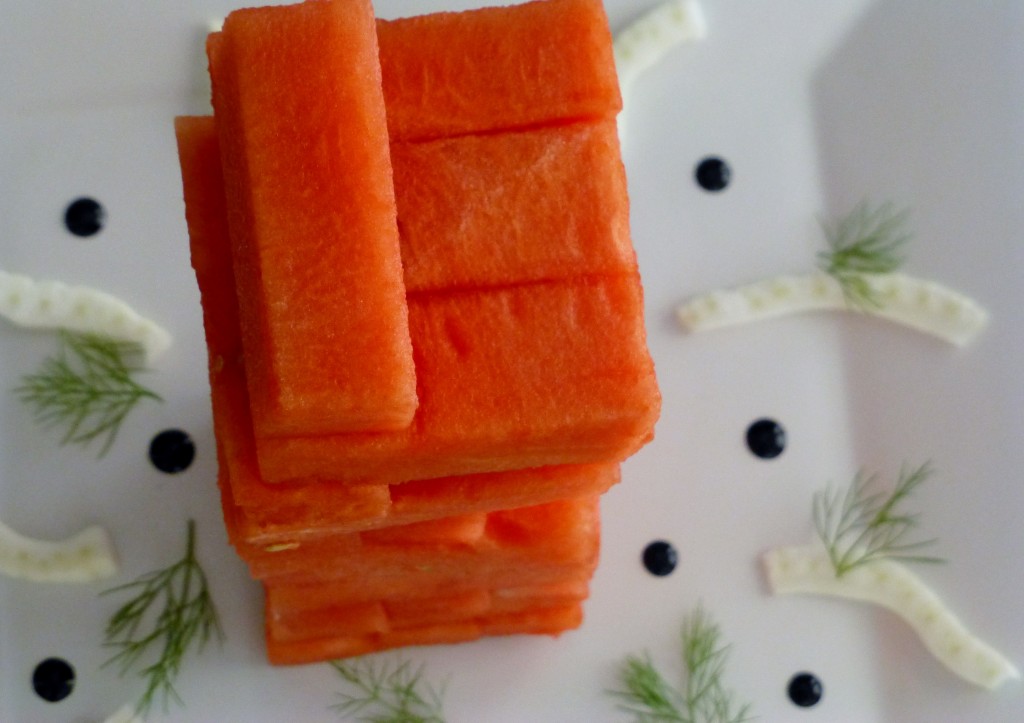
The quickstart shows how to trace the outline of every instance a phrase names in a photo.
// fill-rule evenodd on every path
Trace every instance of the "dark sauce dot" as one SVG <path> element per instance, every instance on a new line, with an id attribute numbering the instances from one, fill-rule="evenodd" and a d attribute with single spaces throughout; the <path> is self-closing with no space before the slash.
<path id="1" fill-rule="evenodd" d="M 731 178 L 731 169 L 725 161 L 717 157 L 707 157 L 698 163 L 695 169 L 695 178 L 700 187 L 710 192 L 718 192 L 723 190 L 729 185 Z"/>
<path id="2" fill-rule="evenodd" d="M 69 204 L 65 212 L 64 219 L 67 229 L 76 236 L 85 237 L 91 236 L 99 232 L 103 227 L 106 214 L 101 204 L 90 198 L 79 198 Z"/>
<path id="3" fill-rule="evenodd" d="M 33 688 L 40 697 L 49 702 L 58 702 L 68 697 L 72 692 L 75 682 L 75 672 L 73 667 L 63 659 L 55 658 L 48 658 L 39 663 L 33 672 L 32 681 Z"/>
<path id="4" fill-rule="evenodd" d="M 645 549 L 642 557 L 645 568 L 652 574 L 658 576 L 666 576 L 673 572 L 677 564 L 677 553 L 675 549 L 670 543 L 661 540 L 650 543 Z"/>
<path id="5" fill-rule="evenodd" d="M 770 419 L 760 419 L 751 424 L 748 428 L 746 434 L 746 442 L 751 452 L 758 457 L 764 459 L 772 459 L 779 456 L 785 448 L 786 442 L 786 433 L 783 427 L 775 421 Z"/>
<path id="6" fill-rule="evenodd" d="M 188 434 L 180 430 L 166 430 L 155 436 L 150 443 L 149 452 L 149 457 L 153 465 L 161 471 L 170 474 L 182 472 L 190 466 L 195 456 L 195 449 L 194 444 Z"/>
<path id="7" fill-rule="evenodd" d="M 787 692 L 789 697 L 794 704 L 801 707 L 811 707 L 819 703 L 823 695 L 823 687 L 821 681 L 811 673 L 802 672 L 793 676 L 789 683 Z"/>

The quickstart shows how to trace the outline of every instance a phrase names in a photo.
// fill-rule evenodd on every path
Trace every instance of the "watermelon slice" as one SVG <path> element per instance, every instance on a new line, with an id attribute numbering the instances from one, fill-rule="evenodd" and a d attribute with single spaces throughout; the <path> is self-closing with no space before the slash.
<path id="1" fill-rule="evenodd" d="M 418 140 L 551 125 L 582 119 L 613 118 L 622 107 L 612 48 L 612 39 L 602 0 L 544 0 L 507 7 L 492 7 L 456 13 L 437 13 L 378 23 L 381 70 L 390 138 L 395 141 Z"/>
<path id="2" fill-rule="evenodd" d="M 398 483 L 410 480 L 551 465 L 617 462 L 631 455 L 651 439 L 660 408 L 660 396 L 645 339 L 642 292 L 637 275 L 619 275 L 522 285 L 477 292 L 418 295 L 410 299 L 410 329 L 413 339 L 420 404 L 412 427 L 401 432 L 297 437 L 256 437 L 256 451 L 262 478 L 271 483 L 307 478 L 335 479 L 351 483 Z"/>
<path id="3" fill-rule="evenodd" d="M 399 429 L 409 425 L 416 407 L 415 381 L 396 221 L 396 211 L 373 13 L 370 0 L 346 0 L 238 10 L 227 15 L 223 32 L 212 37 L 208 45 L 235 269 L 254 423 L 262 435 L 313 434 Z"/>
<path id="4" fill-rule="evenodd" d="M 626 181 L 614 119 L 570 124 L 536 130 L 461 137 L 425 143 L 394 143 L 391 148 L 406 287 L 409 293 L 434 290 L 475 289 L 601 274 L 633 274 L 637 267 L 629 231 Z"/>
<path id="5" fill-rule="evenodd" d="M 228 360 L 235 364 L 242 354 L 234 273 L 230 255 L 223 252 L 229 236 L 226 205 L 216 126 L 212 117 L 183 117 L 175 118 L 175 131 L 183 180 L 183 191 L 192 265 L 201 288 L 203 307 L 203 319 L 207 340 L 217 340 L 221 346 L 208 347 L 209 373 L 215 376 Z"/>
<path id="6" fill-rule="evenodd" d="M 571 599 L 563 594 L 549 600 L 541 595 L 504 598 L 497 596 L 502 591 L 476 590 L 431 598 L 416 598 L 329 607 L 293 615 L 283 614 L 271 607 L 266 612 L 268 637 L 275 641 L 284 643 L 345 636 L 362 636 L 404 631 L 412 632 L 459 623 L 478 623 L 483 619 L 540 611 L 556 607 L 581 605 L 584 599 Z M 493 604 L 495 598 L 501 602 L 497 609 Z"/>
<path id="7" fill-rule="evenodd" d="M 577 500 L 567 500 L 515 510 L 487 513 L 485 522 L 476 514 L 411 527 L 392 527 L 372 532 L 333 536 L 319 542 L 270 552 L 252 551 L 243 555 L 254 577 L 293 585 L 302 582 L 340 581 L 335 597 L 342 595 L 342 588 L 357 579 L 361 595 L 369 580 L 404 578 L 403 585 L 426 574 L 454 579 L 468 572 L 477 577 L 490 572 L 499 575 L 516 569 L 523 573 L 592 569 L 598 558 L 599 522 L 597 498 L 584 498 Z"/>
<path id="8" fill-rule="evenodd" d="M 275 635 L 274 622 L 267 618 L 267 651 L 269 660 L 276 665 L 300 664 L 356 656 L 389 649 L 414 645 L 448 644 L 473 641 L 485 636 L 524 634 L 543 634 L 557 636 L 566 631 L 579 627 L 583 620 L 582 607 L 579 603 L 564 603 L 548 607 L 528 608 L 513 612 L 490 613 L 471 620 L 362 635 L 318 637 L 294 641 L 281 641 Z"/>
<path id="9" fill-rule="evenodd" d="M 480 590 L 503 590 L 502 596 L 514 597 L 516 590 L 556 588 L 563 585 L 572 586 L 573 590 L 587 589 L 594 568 L 581 565 L 574 568 L 553 567 L 545 571 L 506 569 L 502 575 L 495 572 L 474 576 L 464 575 L 454 578 L 437 575 L 419 574 L 413 582 L 401 577 L 381 577 L 369 579 L 365 587 L 355 586 L 350 582 L 325 580 L 292 583 L 284 579 L 263 581 L 268 604 L 289 615 L 351 604 L 378 602 L 382 600 L 433 599 Z M 557 597 L 559 593 L 551 593 L 551 599 Z"/>

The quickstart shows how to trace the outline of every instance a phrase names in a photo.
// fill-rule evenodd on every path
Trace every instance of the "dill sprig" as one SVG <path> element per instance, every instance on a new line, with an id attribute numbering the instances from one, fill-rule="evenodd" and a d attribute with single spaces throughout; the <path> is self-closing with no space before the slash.
<path id="1" fill-rule="evenodd" d="M 139 401 L 146 398 L 162 401 L 158 395 L 135 382 L 131 375 L 141 370 L 134 361 L 140 356 L 140 347 L 136 344 L 91 334 L 77 334 L 62 330 L 60 334 L 60 347 L 56 355 L 45 360 L 38 372 L 23 377 L 22 384 L 14 390 L 20 400 L 34 408 L 36 420 L 47 427 L 65 427 L 65 433 L 61 443 L 87 446 L 96 439 L 105 438 L 98 456 L 104 456 L 113 443 L 124 419 Z"/>
<path id="2" fill-rule="evenodd" d="M 932 544 L 937 540 L 908 541 L 907 537 L 917 526 L 917 516 L 904 513 L 897 508 L 934 472 L 928 462 L 912 470 L 904 465 L 891 492 L 867 492 L 876 483 L 877 475 L 867 476 L 860 470 L 845 492 L 831 489 L 815 494 L 813 505 L 814 527 L 825 546 L 838 578 L 858 566 L 883 558 L 914 562 L 936 563 L 943 561 L 939 558 L 917 554 L 918 550 Z"/>
<path id="3" fill-rule="evenodd" d="M 135 595 L 113 614 L 105 629 L 105 645 L 119 650 L 103 666 L 117 664 L 121 675 L 125 674 L 146 655 L 152 661 L 139 671 L 139 675 L 147 680 L 147 687 L 137 706 L 138 715 L 145 716 L 160 693 L 165 711 L 171 698 L 181 705 L 182 701 L 173 685 L 187 652 L 194 646 L 199 653 L 212 636 L 223 641 L 223 634 L 208 586 L 207 578 L 195 555 L 195 522 L 188 520 L 186 554 L 169 567 L 148 573 L 130 583 L 104 591 L 103 595 L 130 592 Z"/>
<path id="4" fill-rule="evenodd" d="M 889 201 L 873 209 L 867 202 L 861 202 L 847 215 L 833 224 L 823 224 L 829 249 L 819 253 L 819 267 L 838 281 L 848 304 L 853 307 L 878 308 L 882 305 L 865 275 L 895 272 L 905 260 L 900 252 L 911 236 L 904 229 L 909 214 L 908 210 L 899 210 Z"/>
<path id="5" fill-rule="evenodd" d="M 682 624 L 681 639 L 686 677 L 681 691 L 669 683 L 654 666 L 648 655 L 627 657 L 620 672 L 623 689 L 610 692 L 621 700 L 620 709 L 633 715 L 636 723 L 674 722 L 683 723 L 738 723 L 749 720 L 750 704 L 736 707 L 733 691 L 724 688 L 723 679 L 729 647 L 721 643 L 721 629 L 707 614 L 702 607 L 698 607 Z"/>
<path id="6" fill-rule="evenodd" d="M 330 661 L 330 665 L 355 689 L 352 693 L 340 693 L 341 701 L 330 708 L 344 715 L 360 716 L 355 720 L 371 723 L 444 723 L 443 704 L 444 687 L 437 689 L 423 679 L 424 665 L 413 667 L 409 661 L 399 661 L 394 664 L 375 661 L 366 657 L 346 661 L 338 660 Z"/>

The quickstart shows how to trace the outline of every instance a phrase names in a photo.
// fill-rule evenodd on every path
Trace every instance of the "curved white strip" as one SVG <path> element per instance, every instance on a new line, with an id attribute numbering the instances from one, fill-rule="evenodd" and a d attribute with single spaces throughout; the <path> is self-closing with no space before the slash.
<path id="1" fill-rule="evenodd" d="M 879 307 L 850 306 L 838 281 L 824 272 L 804 275 L 780 276 L 733 289 L 715 291 L 695 298 L 677 307 L 676 314 L 683 327 L 689 331 L 701 331 L 747 323 L 795 313 L 819 310 L 843 310 L 869 314 L 916 329 L 958 346 L 967 345 L 988 324 L 988 312 L 972 299 L 937 283 L 899 273 L 862 275 L 879 302 Z"/>
<path id="2" fill-rule="evenodd" d="M 661 60 L 664 55 L 677 45 L 702 39 L 706 36 L 707 28 L 702 8 L 697 0 L 668 0 L 656 6 L 615 35 L 613 47 L 621 94 L 625 97 L 637 77 Z M 624 117 L 619 115 L 619 137 L 624 133 Z"/>
<path id="3" fill-rule="evenodd" d="M 778 548 L 765 553 L 763 561 L 772 592 L 776 594 L 820 594 L 874 603 L 895 612 L 912 627 L 930 652 L 956 674 L 968 681 L 992 690 L 1009 679 L 1018 679 L 1022 676 L 1014 665 L 994 649 L 970 633 L 932 591 L 903 565 L 891 560 L 877 560 L 853 569 L 837 578 L 826 551 L 819 544 L 809 546 Z"/>
<path id="4" fill-rule="evenodd" d="M 668 0 L 656 6 L 618 33 L 614 39 L 614 55 L 621 90 L 625 91 L 639 75 L 654 65 L 670 50 L 678 44 L 701 39 L 706 36 L 707 28 L 702 9 L 697 0 Z"/>
<path id="5" fill-rule="evenodd" d="M 58 281 L 37 281 L 25 276 L 0 270 L 0 315 L 20 326 L 34 328 L 61 328 L 76 332 L 96 334 L 140 344 L 149 363 L 167 349 L 171 343 L 171 335 L 154 322 L 141 316 L 122 301 L 111 295 L 93 288 L 68 285 Z"/>
<path id="6" fill-rule="evenodd" d="M 90 582 L 116 575 L 118 568 L 112 543 L 107 532 L 102 527 L 92 526 L 65 540 L 56 542 L 32 539 L 19 534 L 0 522 L 0 573 L 15 577 L 44 582 Z"/>

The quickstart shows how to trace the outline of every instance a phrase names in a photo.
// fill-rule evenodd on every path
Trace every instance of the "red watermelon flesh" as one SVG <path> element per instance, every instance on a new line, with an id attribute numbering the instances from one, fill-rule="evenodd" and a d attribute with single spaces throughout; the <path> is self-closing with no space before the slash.
<path id="1" fill-rule="evenodd" d="M 226 225 L 219 182 L 219 153 L 213 118 L 179 118 L 176 125 L 179 142 L 193 258 L 203 302 L 221 472 L 229 476 L 233 500 L 225 506 L 232 507 L 240 501 L 246 511 L 234 514 L 236 543 L 289 544 L 297 534 L 318 528 L 336 532 L 503 507 L 513 507 L 603 491 L 619 478 L 614 465 L 532 469 L 485 475 L 481 478 L 453 478 L 416 482 L 391 491 L 386 485 L 349 487 L 333 482 L 284 487 L 263 484 L 256 469 L 245 385 L 239 374 L 241 344 L 235 321 L 232 287 L 234 275 L 227 256 Z"/>
<path id="2" fill-rule="evenodd" d="M 511 287 L 478 293 L 430 294 L 411 300 L 410 321 L 414 336 L 420 406 L 412 427 L 401 432 L 258 439 L 256 448 L 263 481 L 314 478 L 377 484 L 560 464 L 619 461 L 649 440 L 661 405 L 652 363 L 646 349 L 639 279 L 633 274 Z M 240 391 L 219 391 L 237 365 L 228 365 L 211 380 L 215 396 L 238 397 Z M 215 253 L 227 244 L 201 237 L 192 241 Z M 228 459 L 244 441 L 222 440 Z M 216 341 L 217 348 L 233 348 L 232 338 Z M 217 277 L 199 285 L 209 288 L 225 281 Z M 208 303 L 203 313 L 218 314 L 220 309 Z M 207 328 L 218 334 L 225 326 L 213 322 Z"/>
<path id="3" fill-rule="evenodd" d="M 421 630 L 433 627 L 465 622 L 475 623 L 482 618 L 543 610 L 557 606 L 580 605 L 586 597 L 586 589 L 580 599 L 563 594 L 548 599 L 544 595 L 502 597 L 501 591 L 476 590 L 430 598 L 409 598 L 393 601 L 335 606 L 288 615 L 269 606 L 267 612 L 267 635 L 277 642 L 294 642 L 313 639 Z M 494 605 L 495 600 L 501 601 L 499 606 Z"/>
<path id="4" fill-rule="evenodd" d="M 256 449 L 263 480 L 276 482 L 313 477 L 356 483 L 402 482 L 417 479 L 552 465 L 622 461 L 651 439 L 660 408 L 660 396 L 646 344 L 641 287 L 637 275 L 620 275 L 531 284 L 476 292 L 416 295 L 410 298 L 410 319 L 420 404 L 412 426 L 402 432 L 298 437 L 257 437 Z"/>
<path id="5" fill-rule="evenodd" d="M 486 571 L 573 569 L 596 566 L 599 547 L 599 518 L 597 498 L 580 498 L 513 510 L 490 512 L 486 516 L 470 515 L 408 527 L 393 527 L 371 532 L 336 536 L 291 549 L 279 549 L 243 555 L 254 577 L 291 584 L 332 580 L 345 584 L 357 579 L 361 585 L 374 578 L 412 578 L 425 574 L 455 578 L 467 570 L 478 576 Z"/>
<path id="6" fill-rule="evenodd" d="M 410 423 L 416 406 L 415 381 L 396 221 L 396 212 L 373 10 L 369 0 L 347 0 L 238 10 L 228 14 L 223 30 L 208 46 L 242 328 L 254 422 L 261 434 L 315 434 L 403 428 Z"/>
<path id="7" fill-rule="evenodd" d="M 429 645 L 468 642 L 485 636 L 523 634 L 541 634 L 557 636 L 566 631 L 577 628 L 582 622 L 582 607 L 578 602 L 545 607 L 484 615 L 472 620 L 356 636 L 316 637 L 304 640 L 285 642 L 275 638 L 272 623 L 267 622 L 267 650 L 269 661 L 279 665 L 298 664 L 350 657 L 411 645 Z"/>
<path id="8" fill-rule="evenodd" d="M 478 289 L 599 274 L 634 274 L 637 267 L 629 230 L 628 195 L 614 119 L 533 130 L 444 139 L 426 143 L 393 143 L 391 147 L 405 283 L 409 293 L 461 288 Z"/>
<path id="9" fill-rule="evenodd" d="M 547 0 L 506 7 L 493 7 L 454 13 L 437 13 L 389 21 L 377 21 L 380 58 L 389 134 L 392 140 L 418 140 L 558 124 L 585 118 L 613 118 L 622 107 L 612 48 L 612 38 L 602 0 Z"/>

